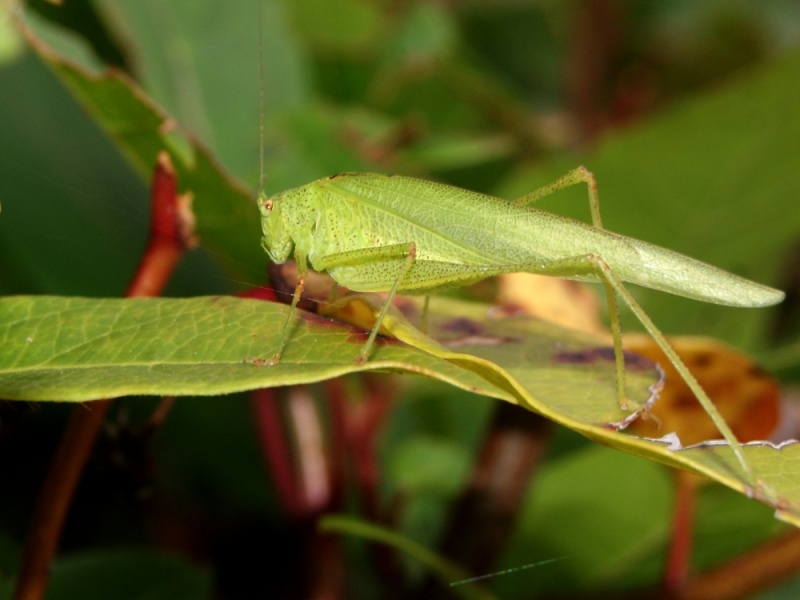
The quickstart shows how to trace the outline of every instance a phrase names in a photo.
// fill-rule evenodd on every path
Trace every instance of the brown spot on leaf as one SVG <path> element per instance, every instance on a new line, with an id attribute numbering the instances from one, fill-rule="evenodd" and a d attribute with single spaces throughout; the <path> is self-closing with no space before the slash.
<path id="1" fill-rule="evenodd" d="M 244 364 L 249 364 L 255 366 L 263 366 L 267 365 L 272 364 L 270 359 L 268 359 L 261 357 L 245 357 L 243 361 Z"/>
<path id="2" fill-rule="evenodd" d="M 553 360 L 557 363 L 583 365 L 594 364 L 600 362 L 609 362 L 613 363 L 616 359 L 616 353 L 614 348 L 609 346 L 600 346 L 574 351 L 563 351 L 559 352 L 555 355 Z M 626 369 L 641 371 L 652 369 L 654 366 L 654 362 L 638 354 L 624 350 L 623 356 Z"/>
<path id="3" fill-rule="evenodd" d="M 479 323 L 473 320 L 466 318 L 455 318 L 440 324 L 439 329 L 446 332 L 459 333 L 465 335 L 479 335 L 484 331 L 484 327 Z"/>

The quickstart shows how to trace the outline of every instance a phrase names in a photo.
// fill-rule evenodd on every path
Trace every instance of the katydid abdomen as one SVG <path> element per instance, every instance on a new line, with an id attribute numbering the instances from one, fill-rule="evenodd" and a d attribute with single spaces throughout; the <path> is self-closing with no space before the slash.
<path id="1" fill-rule="evenodd" d="M 354 291 L 387 291 L 395 284 L 405 259 L 402 255 L 342 263 L 329 258 L 364 249 L 414 243 L 416 254 L 413 264 L 396 288 L 404 293 L 428 293 L 445 287 L 459 286 L 503 272 L 527 271 L 560 260 L 589 255 L 600 257 L 621 280 L 706 302 L 736 306 L 766 306 L 782 301 L 783 292 L 748 280 L 676 252 L 548 212 L 458 188 L 405 177 L 370 174 L 344 174 L 327 178 L 277 195 L 270 200 L 272 207 L 263 221 L 265 247 L 275 262 L 282 262 L 292 253 L 307 257 L 312 269 L 329 272 L 335 281 Z M 547 270 L 549 275 L 585 280 L 599 280 L 594 274 L 576 273 L 569 268 Z"/>

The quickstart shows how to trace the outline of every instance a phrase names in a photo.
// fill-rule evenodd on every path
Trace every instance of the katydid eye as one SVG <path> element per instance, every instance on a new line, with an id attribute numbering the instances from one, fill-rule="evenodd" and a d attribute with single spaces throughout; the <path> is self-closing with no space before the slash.
<path id="1" fill-rule="evenodd" d="M 266 211 L 271 212 L 273 208 L 273 201 L 270 199 L 266 199 L 262 202 L 262 206 Z"/>

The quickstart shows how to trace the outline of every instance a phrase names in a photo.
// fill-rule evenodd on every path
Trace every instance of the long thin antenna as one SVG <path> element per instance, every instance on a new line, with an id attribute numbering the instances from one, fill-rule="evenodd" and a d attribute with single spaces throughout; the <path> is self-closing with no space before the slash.
<path id="1" fill-rule="evenodd" d="M 257 0 L 258 6 L 258 43 L 259 65 L 259 167 L 259 177 L 258 192 L 260 198 L 264 194 L 265 182 L 266 175 L 265 170 L 265 116 L 264 103 L 265 89 L 263 43 L 263 0 Z"/>

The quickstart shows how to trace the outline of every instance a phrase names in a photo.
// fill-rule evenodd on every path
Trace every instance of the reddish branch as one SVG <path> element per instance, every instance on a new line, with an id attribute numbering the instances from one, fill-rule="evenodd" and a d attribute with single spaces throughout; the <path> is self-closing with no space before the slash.
<path id="1" fill-rule="evenodd" d="M 344 489 L 349 479 L 360 493 L 364 509 L 370 519 L 377 519 L 377 437 L 392 405 L 392 393 L 377 385 L 372 377 L 365 375 L 359 380 L 363 387 L 360 401 L 354 404 L 342 379 L 329 380 L 323 383 L 330 417 L 328 429 L 324 425 L 325 416 L 318 412 L 323 406 L 312 401 L 306 388 L 302 386 L 262 389 L 252 392 L 254 419 L 264 458 L 285 511 L 295 522 L 296 528 L 305 536 L 307 576 L 302 584 L 305 596 L 333 598 L 340 595 L 346 570 L 339 540 L 327 535 L 320 535 L 314 524 L 321 514 L 344 510 Z M 386 567 L 388 555 L 377 563 Z"/>
<path id="2" fill-rule="evenodd" d="M 679 593 L 685 588 L 689 576 L 691 559 L 693 527 L 695 507 L 695 497 L 699 483 L 695 475 L 682 471 L 676 471 L 675 476 L 675 503 L 673 511 L 672 531 L 666 565 L 664 570 L 663 583 L 668 592 Z"/>
<path id="3" fill-rule="evenodd" d="M 44 596 L 51 562 L 56 551 L 66 515 L 81 475 L 110 404 L 110 400 L 101 400 L 73 408 L 59 446 L 45 478 L 33 516 L 22 558 L 22 563 L 14 596 L 14 600 L 39 600 Z M 194 223 L 189 208 L 189 198 L 178 198 L 176 176 L 167 153 L 161 152 L 158 157 L 151 188 L 152 213 L 149 241 L 137 271 L 126 293 L 127 297 L 159 295 L 185 250 L 196 245 L 192 232 Z M 159 410 L 158 419 L 164 418 Z"/>
<path id="4" fill-rule="evenodd" d="M 309 459 L 306 455 L 306 448 L 297 438 L 301 425 L 312 431 L 305 431 L 306 437 L 310 433 L 315 439 L 312 445 L 319 446 L 323 444 L 321 425 L 320 421 L 304 419 L 302 423 L 296 422 L 295 413 L 289 406 L 297 400 L 293 394 L 294 388 L 266 388 L 255 390 L 252 394 L 252 403 L 257 431 L 262 447 L 263 455 L 273 479 L 277 492 L 285 511 L 296 520 L 312 520 L 322 513 L 332 509 L 332 500 L 330 496 L 312 499 L 305 484 L 303 473 L 306 469 Z M 327 488 L 330 481 L 330 471 L 325 464 L 324 469 L 323 485 Z M 314 457 L 318 456 L 318 452 L 313 452 Z"/>
<path id="5" fill-rule="evenodd" d="M 800 531 L 793 529 L 780 537 L 769 541 L 748 552 L 742 554 L 708 572 L 701 574 L 689 579 L 685 587 L 677 597 L 681 600 L 734 600 L 748 598 L 756 593 L 773 587 L 797 574 L 800 563 Z"/>
<path id="6" fill-rule="evenodd" d="M 545 453 L 553 423 L 539 415 L 504 402 L 499 402 L 493 420 L 477 455 L 468 484 L 453 507 L 438 551 L 474 574 L 490 573 L 494 562 L 504 550 L 513 531 L 534 473 Z M 430 578 L 423 589 L 422 596 L 434 598 L 449 596 L 434 579 Z"/>

